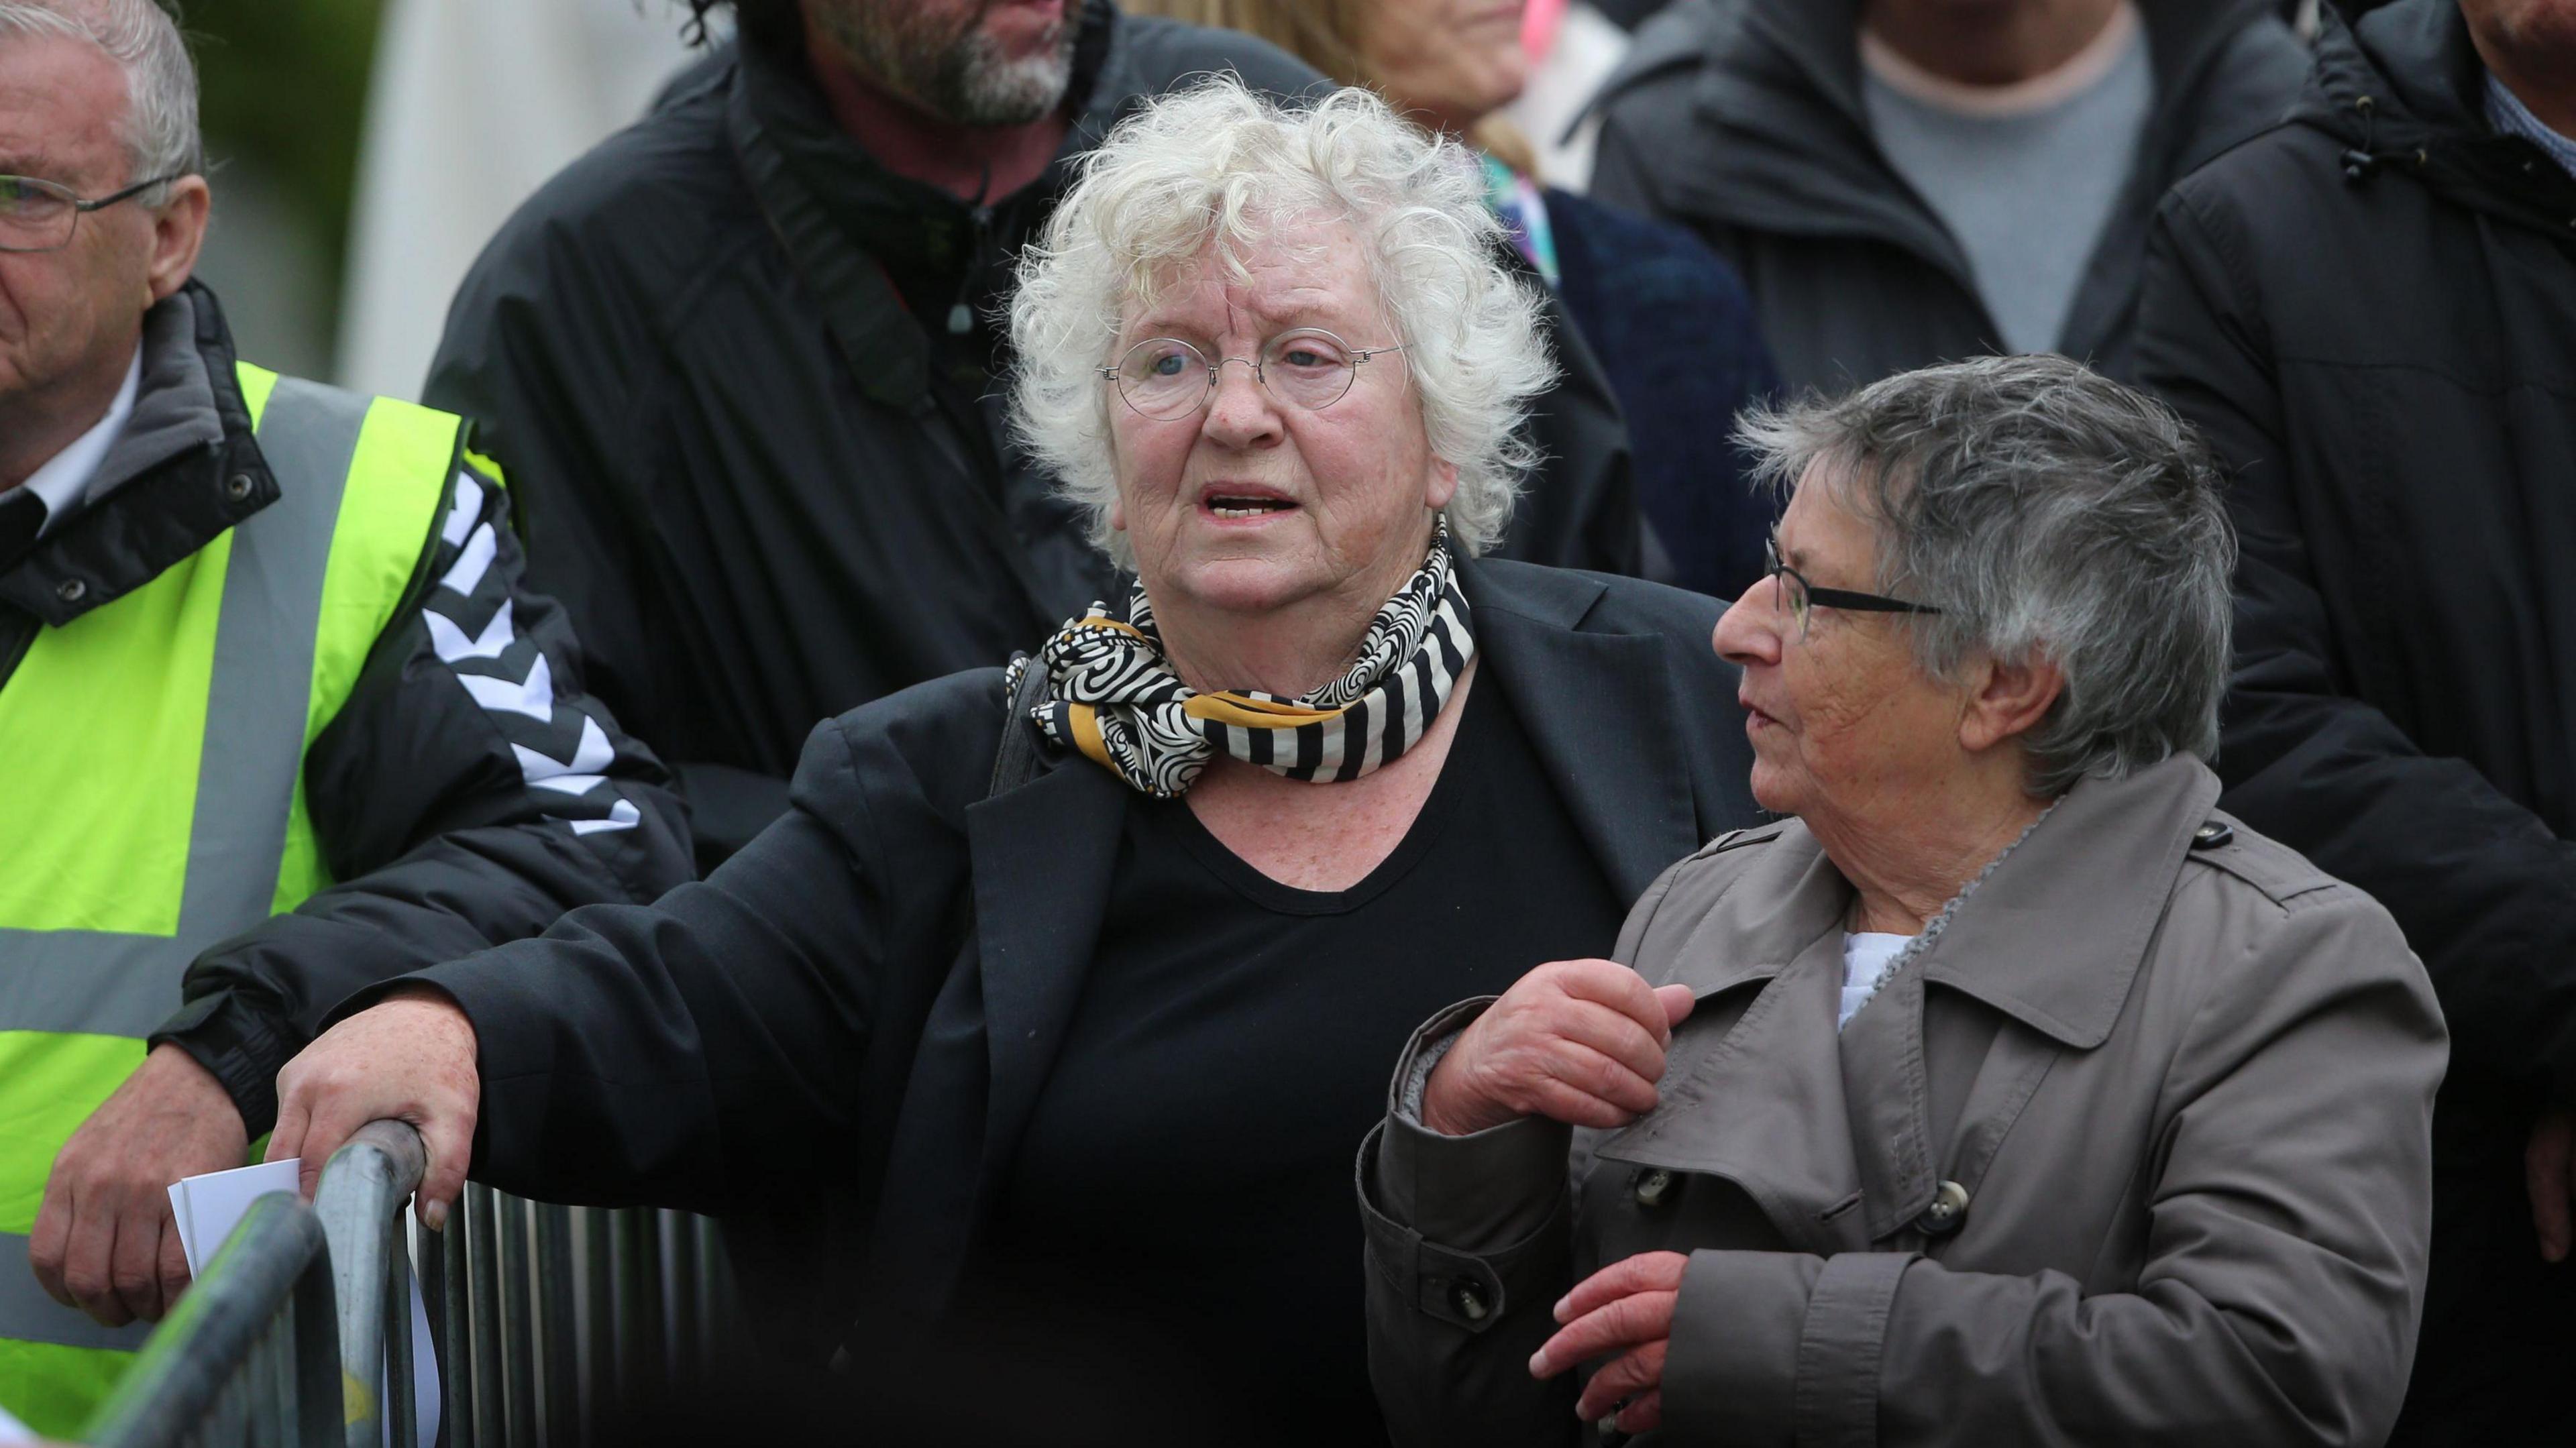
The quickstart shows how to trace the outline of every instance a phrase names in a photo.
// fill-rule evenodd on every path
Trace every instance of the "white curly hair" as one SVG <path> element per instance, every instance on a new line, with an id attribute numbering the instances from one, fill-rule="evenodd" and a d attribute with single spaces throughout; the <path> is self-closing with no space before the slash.
<path id="1" fill-rule="evenodd" d="M 1281 222 L 1331 218 L 1359 232 L 1382 309 L 1398 338 L 1432 453 L 1457 468 L 1458 488 L 1444 511 L 1454 546 L 1476 555 L 1500 539 L 1537 451 L 1520 428 L 1531 402 L 1557 375 L 1540 320 L 1543 298 L 1502 261 L 1502 229 L 1488 208 L 1480 165 L 1464 147 L 1404 122 L 1373 92 L 1347 87 L 1306 105 L 1274 102 L 1225 74 L 1157 99 L 1123 122 L 1084 160 L 1078 181 L 1021 258 L 1008 321 L 1016 360 L 1011 399 L 1015 435 L 1089 514 L 1092 540 L 1124 567 L 1134 566 L 1127 539 L 1107 524 L 1118 489 L 1109 432 L 1114 393 L 1098 370 L 1112 363 L 1125 307 L 1152 304 L 1203 257 L 1218 257 L 1243 277 L 1242 254 Z"/>

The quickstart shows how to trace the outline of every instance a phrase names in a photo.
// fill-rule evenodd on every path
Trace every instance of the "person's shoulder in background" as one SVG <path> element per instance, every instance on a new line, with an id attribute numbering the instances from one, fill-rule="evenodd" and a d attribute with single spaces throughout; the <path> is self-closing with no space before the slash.
<path id="1" fill-rule="evenodd" d="M 1770 504 L 1755 495 L 1730 435 L 1736 414 L 1775 397 L 1781 384 L 1750 295 L 1737 271 L 1685 226 L 1553 189 L 1545 198 L 1557 246 L 1564 304 L 1609 375 L 1628 423 L 1638 500 L 1670 564 L 1672 581 L 1701 592 L 1731 599 L 1758 574 L 1771 519 Z"/>
<path id="2" fill-rule="evenodd" d="M 1242 32 L 1207 27 L 1157 16 L 1121 14 L 1118 19 L 1110 57 L 1093 101 L 1095 111 L 1104 103 L 1124 107 L 1142 99 L 1181 89 L 1202 78 L 1232 72 L 1254 90 L 1284 99 L 1318 96 L 1332 87 L 1308 64 L 1269 42 Z"/>

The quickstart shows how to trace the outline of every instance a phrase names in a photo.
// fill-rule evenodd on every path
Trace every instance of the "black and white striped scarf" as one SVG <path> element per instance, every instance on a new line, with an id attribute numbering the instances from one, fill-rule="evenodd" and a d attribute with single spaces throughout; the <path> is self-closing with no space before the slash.
<path id="1" fill-rule="evenodd" d="M 1041 730 L 1056 744 L 1077 750 L 1140 791 L 1166 799 L 1184 794 L 1219 750 L 1291 778 L 1321 783 L 1355 779 L 1403 755 L 1435 719 L 1474 652 L 1467 603 L 1455 583 L 1444 520 L 1422 566 L 1374 617 L 1347 673 L 1303 698 L 1291 699 L 1248 689 L 1199 694 L 1183 683 L 1168 663 L 1144 590 L 1136 588 L 1122 619 L 1101 602 L 1052 637 L 1035 658 L 1014 661 L 1007 687 L 1013 690 L 1032 663 L 1048 672 L 1047 698 L 1032 713 Z"/>

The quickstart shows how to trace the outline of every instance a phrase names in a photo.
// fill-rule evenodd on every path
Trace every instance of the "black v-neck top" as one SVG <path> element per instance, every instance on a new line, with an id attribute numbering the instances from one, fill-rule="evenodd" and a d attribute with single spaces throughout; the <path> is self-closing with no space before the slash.
<path id="1" fill-rule="evenodd" d="M 988 1312 L 1017 1301 L 1023 1326 L 1085 1355 L 1078 1398 L 1125 1423 L 1131 1443 L 1178 1440 L 1352 1445 L 1384 1441 L 1366 1373 L 1360 1224 L 1351 1181 L 1357 1145 L 1384 1111 L 1389 1072 L 1412 1029 L 1443 1005 L 1505 988 L 1539 963 L 1609 953 L 1626 908 L 1583 840 L 1502 689 L 1474 689 L 1440 776 L 1412 827 L 1389 857 L 1349 891 L 1309 892 L 1277 884 L 1234 855 L 1179 801 L 1131 799 L 1096 955 L 1059 1055 L 1020 1144 L 980 1276 Z M 1215 1438 L 1191 1405 L 1226 1415 Z M 1022 1350 L 1048 1352 L 1028 1330 Z"/>

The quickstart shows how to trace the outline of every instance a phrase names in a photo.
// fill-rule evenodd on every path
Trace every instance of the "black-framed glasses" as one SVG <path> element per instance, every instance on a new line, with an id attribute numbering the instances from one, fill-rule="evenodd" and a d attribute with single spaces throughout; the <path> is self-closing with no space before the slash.
<path id="1" fill-rule="evenodd" d="M 33 177 L 0 175 L 0 252 L 37 253 L 61 249 L 72 241 L 80 216 L 133 198 L 157 186 L 180 179 L 184 172 L 151 178 L 97 199 L 85 199 L 63 185 Z"/>
<path id="2" fill-rule="evenodd" d="M 1299 328 L 1270 339 L 1255 359 L 1211 357 L 1185 340 L 1165 337 L 1149 338 L 1133 345 L 1116 365 L 1097 370 L 1114 384 L 1128 407 L 1144 417 L 1167 421 L 1189 415 L 1205 404 L 1217 389 L 1221 367 L 1230 361 L 1249 365 L 1257 382 L 1277 400 L 1311 412 L 1328 407 L 1348 393 L 1359 368 L 1378 354 L 1403 350 L 1405 343 L 1366 349 L 1353 348 L 1334 333 L 1317 328 Z"/>
<path id="3" fill-rule="evenodd" d="M 1800 640 L 1806 637 L 1813 608 L 1821 607 L 1852 611 L 1903 614 L 1936 615 L 1942 611 L 1934 606 L 1867 592 L 1817 587 L 1783 561 L 1775 534 L 1766 541 L 1766 575 L 1775 588 L 1775 606 L 1786 609 L 1797 620 Z"/>

